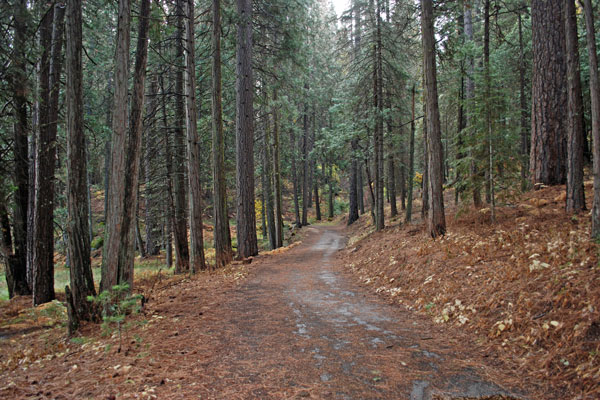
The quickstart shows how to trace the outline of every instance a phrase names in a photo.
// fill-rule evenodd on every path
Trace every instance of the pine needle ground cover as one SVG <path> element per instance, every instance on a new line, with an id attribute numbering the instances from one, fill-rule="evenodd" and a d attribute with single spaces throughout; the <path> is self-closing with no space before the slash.
<path id="1" fill-rule="evenodd" d="M 410 225 L 396 224 L 379 233 L 365 234 L 370 228 L 370 217 L 365 213 L 358 225 L 349 228 L 349 245 L 341 256 L 347 267 L 362 284 L 397 304 L 430 316 L 434 322 L 447 328 L 449 337 L 457 330 L 470 332 L 488 355 L 533 381 L 551 383 L 557 398 L 598 398 L 600 394 L 600 268 L 598 264 L 598 245 L 590 240 L 589 212 L 574 216 L 564 214 L 564 187 L 553 187 L 527 193 L 513 204 L 497 209 L 497 224 L 490 225 L 488 211 L 464 210 L 449 221 L 448 233 L 437 241 L 429 238 L 421 222 Z M 591 184 L 587 183 L 588 210 L 591 208 Z M 458 214 L 454 208 L 447 215 Z"/>

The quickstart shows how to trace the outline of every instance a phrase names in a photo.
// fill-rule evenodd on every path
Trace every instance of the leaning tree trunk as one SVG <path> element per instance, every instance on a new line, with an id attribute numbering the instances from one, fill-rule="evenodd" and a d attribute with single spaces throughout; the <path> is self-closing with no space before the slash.
<path id="1" fill-rule="evenodd" d="M 567 158 L 566 211 L 576 213 L 585 209 L 584 186 L 583 180 L 584 150 L 585 135 L 584 131 L 582 90 L 581 85 L 577 27 L 577 20 L 574 0 L 567 0 L 565 4 L 564 15 L 566 39 L 565 37 L 567 65 L 568 117 L 567 122 L 568 131 Z"/>
<path id="2" fill-rule="evenodd" d="M 593 161 L 594 195 L 591 218 L 592 220 L 592 237 L 596 238 L 600 237 L 600 84 L 598 70 L 598 63 L 595 39 L 595 32 L 592 0 L 584 0 L 587 41 L 587 46 L 590 69 L 590 90 L 591 100 L 592 122 L 593 154 Z"/>
<path id="3" fill-rule="evenodd" d="M 252 67 L 253 52 L 252 45 L 252 0 L 236 0 L 238 15 L 236 61 L 236 151 L 237 225 L 238 257 L 244 258 L 258 254 L 256 227 L 254 183 L 254 156 L 253 152 L 254 130 L 254 116 L 253 99 L 254 83 Z"/>
<path id="4" fill-rule="evenodd" d="M 212 0 L 213 7 L 212 48 L 213 52 L 212 63 L 212 140 L 213 166 L 214 214 L 214 239 L 216 268 L 227 265 L 232 259 L 232 253 L 227 204 L 224 158 L 225 147 L 224 142 L 222 111 L 221 68 L 221 29 L 220 0 Z"/>
<path id="5" fill-rule="evenodd" d="M 89 221 L 87 195 L 89 191 L 87 184 L 87 164 L 84 128 L 82 50 L 82 0 L 69 0 L 67 4 L 66 17 L 66 70 L 67 74 L 66 93 L 67 112 L 66 117 L 67 151 L 67 194 L 68 216 L 67 223 L 68 245 L 70 260 L 70 296 L 68 300 L 72 310 L 71 326 L 75 328 L 83 320 L 92 320 L 95 316 L 88 296 L 96 295 L 90 259 L 90 252 Z"/>
<path id="6" fill-rule="evenodd" d="M 549 0 L 545 1 L 533 1 L 531 9 L 532 21 L 532 45 L 533 53 L 531 135 L 530 166 L 530 178 L 534 185 L 539 184 L 554 185 L 566 183 L 567 148 L 566 127 L 568 103 L 566 90 L 567 84 L 565 53 L 565 33 L 563 20 L 564 6 L 564 0 Z"/>
<path id="7" fill-rule="evenodd" d="M 428 171 L 429 181 L 429 200 L 428 229 L 431 236 L 436 237 L 445 234 L 446 228 L 443 197 L 442 149 L 438 102 L 435 55 L 435 44 L 434 27 L 433 4 L 432 0 L 421 0 L 422 12 L 421 18 L 422 28 L 426 93 L 428 138 L 427 143 L 429 159 Z"/>
<path id="8" fill-rule="evenodd" d="M 34 305 L 45 303 L 55 299 L 54 286 L 54 206 L 55 188 L 54 179 L 56 163 L 56 155 L 60 82 L 62 63 L 62 50 L 64 31 L 64 20 L 65 8 L 55 4 L 52 10 L 48 11 L 42 22 L 42 37 L 43 52 L 40 77 L 41 96 L 39 137 L 37 142 L 35 194 L 34 207 L 32 260 L 33 274 L 32 288 Z"/>
<path id="9" fill-rule="evenodd" d="M 185 71 L 186 117 L 187 148 L 188 162 L 189 205 L 190 215 L 190 230 L 191 250 L 190 255 L 191 271 L 195 273 L 206 268 L 203 243 L 202 198 L 200 182 L 200 165 L 199 142 L 197 130 L 196 78 L 195 60 L 194 11 L 194 0 L 185 0 L 185 30 L 186 44 L 184 53 L 186 66 Z"/>

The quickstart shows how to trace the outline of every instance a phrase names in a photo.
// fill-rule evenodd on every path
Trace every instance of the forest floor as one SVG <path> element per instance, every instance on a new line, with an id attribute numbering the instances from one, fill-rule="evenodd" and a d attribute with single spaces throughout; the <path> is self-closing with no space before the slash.
<path id="1" fill-rule="evenodd" d="M 514 382 L 538 383 L 543 394 L 531 398 L 600 399 L 600 268 L 598 260 L 599 245 L 590 239 L 590 215 L 593 185 L 590 180 L 586 185 L 587 211 L 575 216 L 564 212 L 565 186 L 549 187 L 504 199 L 502 205 L 496 209 L 496 222 L 490 224 L 490 208 L 479 210 L 449 206 L 446 210 L 448 232 L 442 239 L 430 239 L 418 214 L 413 224 L 403 224 L 403 215 L 396 218 L 381 232 L 374 232 L 370 216 L 366 214 L 346 231 L 350 241 L 340 257 L 362 287 L 394 304 L 416 312 L 446 330 L 448 337 L 467 334 L 474 340 L 487 358 L 500 361 L 509 369 L 517 372 L 518 376 Z M 454 203 L 451 191 L 446 200 L 447 205 Z"/>
<path id="2" fill-rule="evenodd" d="M 66 337 L 64 306 L 58 302 L 31 309 L 27 297 L 0 304 L 0 398 L 105 399 L 191 399 L 282 399 L 286 398 L 383 399 L 588 399 L 598 398 L 600 329 L 600 271 L 598 267 L 598 245 L 589 241 L 588 214 L 573 217 L 563 214 L 560 187 L 533 192 L 498 210 L 496 224 L 490 225 L 488 212 L 448 210 L 448 233 L 444 239 L 430 240 L 419 220 L 406 226 L 396 219 L 382 232 L 374 233 L 367 213 L 350 228 L 332 224 L 308 226 L 299 231 L 299 241 L 286 248 L 261 254 L 249 264 L 235 264 L 216 272 L 187 276 L 145 275 L 135 286 L 149 300 L 140 313 L 128 317 L 120 338 L 115 327 L 103 337 L 97 324 L 85 326 L 77 338 Z"/>
<path id="3" fill-rule="evenodd" d="M 3 331 L 0 398 L 150 398 L 169 399 L 184 398 L 260 399 L 309 398 L 358 399 L 393 398 L 420 399 L 473 398 L 502 399 L 528 397 L 537 391 L 529 385 L 510 385 L 516 378 L 496 362 L 490 362 L 466 334 L 448 336 L 445 330 L 411 311 L 390 305 L 356 285 L 336 255 L 345 243 L 342 227 L 321 225 L 304 228 L 302 243 L 258 257 L 250 264 L 235 265 L 218 273 L 142 283 L 149 300 L 142 313 L 132 319 L 134 323 L 123 334 L 123 346 L 119 353 L 118 337 L 102 338 L 96 334 L 97 327 L 88 326 L 84 333 L 90 335 L 70 342 L 60 333 L 51 347 L 53 329 L 49 327 L 44 339 L 51 351 L 47 355 L 33 354 L 33 349 L 40 351 L 40 332 Z M 5 356 L 23 343 L 38 343 L 23 355 L 14 354 L 10 364 Z"/>

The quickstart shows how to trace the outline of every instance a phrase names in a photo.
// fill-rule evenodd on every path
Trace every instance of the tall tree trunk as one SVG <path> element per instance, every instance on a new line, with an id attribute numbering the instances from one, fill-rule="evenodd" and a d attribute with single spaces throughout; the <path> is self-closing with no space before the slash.
<path id="1" fill-rule="evenodd" d="M 270 148 L 270 134 L 269 117 L 265 118 L 263 144 L 263 155 L 262 159 L 263 163 L 263 169 L 262 173 L 263 179 L 263 191 L 265 199 L 268 234 L 270 247 L 272 249 L 276 249 L 276 240 L 274 210 L 274 206 L 272 186 L 272 174 Z"/>
<path id="2" fill-rule="evenodd" d="M 54 179 L 56 163 L 56 140 L 58 124 L 58 114 L 61 70 L 62 66 L 62 49 L 64 33 L 64 20 L 65 8 L 54 4 L 44 17 L 41 30 L 43 51 L 40 76 L 41 86 L 40 122 L 36 161 L 36 175 L 35 188 L 32 260 L 33 272 L 32 288 L 34 305 L 45 303 L 54 299 L 54 206 L 55 188 Z"/>
<path id="3" fill-rule="evenodd" d="M 87 162 L 83 115 L 82 26 L 82 0 L 69 0 L 67 4 L 66 17 L 66 71 L 67 75 L 66 92 L 67 113 L 66 118 L 67 150 L 67 197 L 68 213 L 67 224 L 68 246 L 70 262 L 70 292 L 71 297 L 68 301 L 72 307 L 75 325 L 84 320 L 90 320 L 95 317 L 91 303 L 87 297 L 96 295 L 90 259 L 89 214 L 87 196 L 89 192 L 87 177 Z"/>
<path id="4" fill-rule="evenodd" d="M 584 141 L 585 135 L 584 131 L 582 90 L 581 85 L 577 27 L 577 20 L 574 0 L 566 0 L 564 9 L 566 57 L 567 65 L 568 117 L 567 123 L 568 135 L 567 153 L 568 157 L 567 163 L 566 206 L 566 211 L 576 213 L 585 209 L 583 174 L 584 156 Z"/>
<path id="5" fill-rule="evenodd" d="M 359 218 L 358 195 L 358 181 L 359 165 L 357 157 L 358 147 L 358 141 L 355 137 L 351 141 L 351 170 L 349 186 L 349 211 L 348 220 L 347 224 L 350 225 L 355 222 Z"/>
<path id="6" fill-rule="evenodd" d="M 321 221 L 322 217 L 321 212 L 319 194 L 319 189 L 317 179 L 314 179 L 314 186 L 313 190 L 314 196 L 315 205 L 316 219 L 317 221 Z"/>
<path id="7" fill-rule="evenodd" d="M 144 210 L 145 232 L 145 252 L 147 256 L 155 256 L 159 254 L 160 250 L 160 230 L 158 218 L 159 206 L 157 197 L 157 188 L 155 183 L 156 179 L 153 172 L 154 168 L 153 162 L 156 154 L 160 154 L 157 144 L 158 135 L 155 128 L 156 124 L 152 121 L 144 130 L 146 137 L 145 143 L 144 166 L 145 188 L 144 198 L 145 204 Z M 151 121 L 155 118 L 158 110 L 158 76 L 155 74 L 150 85 L 150 90 L 151 96 L 148 102 L 148 107 L 146 120 Z"/>
<path id="8" fill-rule="evenodd" d="M 184 24 L 184 8 L 183 4 L 185 0 L 176 0 L 177 30 L 177 41 L 176 60 L 177 66 L 175 74 L 175 93 L 176 91 L 175 106 L 174 147 L 175 151 L 174 158 L 174 174 L 173 178 L 174 194 L 174 234 L 176 254 L 176 258 L 175 273 L 183 273 L 189 271 L 190 267 L 190 263 L 188 240 L 188 225 L 186 199 L 187 187 L 185 183 L 186 169 L 186 165 L 185 158 L 186 148 L 184 143 L 186 134 L 184 130 L 185 122 L 185 110 L 184 77 L 185 62 L 184 57 L 184 37 L 185 33 Z"/>
<path id="9" fill-rule="evenodd" d="M 373 184 L 372 175 L 369 166 L 369 159 L 364 160 L 367 180 L 367 185 L 369 189 L 371 208 L 370 206 L 370 211 L 373 222 L 373 224 L 376 224 L 376 214 L 375 210 L 376 204 L 376 200 L 375 193 L 373 188 Z"/>
<path id="10" fill-rule="evenodd" d="M 114 81 L 114 103 L 112 120 L 111 161 L 109 180 L 109 189 L 106 195 L 107 201 L 105 224 L 105 237 L 103 249 L 103 262 L 102 262 L 100 291 L 111 290 L 113 286 L 120 282 L 120 276 L 118 263 L 121 235 L 122 237 L 125 189 L 124 181 L 125 165 L 125 149 L 127 141 L 126 135 L 128 122 L 127 108 L 128 84 L 128 74 L 130 39 L 130 0 L 119 0 Z"/>
<path id="11" fill-rule="evenodd" d="M 186 105 L 186 123 L 187 145 L 188 169 L 190 234 L 191 246 L 190 259 L 191 271 L 195 273 L 206 268 L 203 243 L 202 198 L 200 175 L 200 165 L 199 142 L 197 130 L 196 76 L 195 59 L 195 38 L 194 29 L 195 23 L 194 0 L 184 0 L 185 26 L 185 72 L 184 77 Z"/>
<path id="12" fill-rule="evenodd" d="M 428 137 L 427 144 L 429 156 L 428 172 L 430 193 L 429 200 L 428 229 L 431 236 L 436 237 L 445 234 L 446 227 L 443 198 L 442 149 L 438 102 L 436 71 L 433 5 L 432 0 L 421 0 L 422 12 L 421 18 L 423 41 L 425 82 L 427 99 L 427 113 L 426 118 Z"/>
<path id="13" fill-rule="evenodd" d="M 429 210 L 429 161 L 428 138 L 427 113 L 427 108 L 426 99 L 423 99 L 423 109 L 424 117 L 422 129 L 423 129 L 423 163 L 422 186 L 422 200 L 421 217 L 423 220 L 427 217 Z"/>
<path id="14" fill-rule="evenodd" d="M 465 124 L 465 128 L 473 125 L 475 121 L 474 116 L 473 100 L 475 93 L 475 87 L 474 76 L 475 72 L 474 63 L 474 57 L 471 55 L 467 55 L 467 65 L 465 89 L 465 101 L 467 102 Z M 475 156 L 471 149 L 470 156 L 473 160 L 470 167 L 473 203 L 476 208 L 482 207 L 480 180 L 477 166 L 474 160 Z M 474 41 L 473 32 L 472 0 L 464 0 L 464 27 L 465 43 L 471 43 Z"/>
<path id="15" fill-rule="evenodd" d="M 131 105 L 129 121 L 129 135 L 126 152 L 124 204 L 128 205 L 124 210 L 118 263 L 119 273 L 118 283 L 128 283 L 130 288 L 133 288 L 135 247 L 135 238 L 136 228 L 139 236 L 138 210 L 139 206 L 139 182 L 142 142 L 142 125 L 144 112 L 146 69 L 148 53 L 148 40 L 150 9 L 150 0 L 142 0 L 140 11 L 133 84 L 133 92 L 131 98 Z M 144 256 L 143 244 L 140 239 L 140 254 Z"/>
<path id="16" fill-rule="evenodd" d="M 388 191 L 390 199 L 391 217 L 395 217 L 398 213 L 397 207 L 396 190 L 396 171 L 395 158 L 393 153 L 393 149 L 390 149 L 388 156 Z"/>
<path id="17" fill-rule="evenodd" d="M 253 54 L 252 31 L 252 0 L 236 0 L 238 15 L 236 58 L 236 151 L 237 225 L 238 257 L 245 258 L 258 254 L 258 249 L 256 232 L 254 182 L 254 154 L 253 150 L 254 132 L 254 114 L 253 99 L 254 83 L 252 65 Z"/>
<path id="18" fill-rule="evenodd" d="M 385 227 L 384 218 L 384 166 L 383 143 L 383 107 L 382 74 L 382 54 L 381 50 L 382 46 L 381 31 L 381 0 L 377 0 L 376 7 L 376 36 L 374 64 L 374 102 L 376 112 L 375 121 L 374 139 L 375 185 L 375 199 L 376 203 L 375 210 L 375 224 L 377 232 Z"/>
<path id="19" fill-rule="evenodd" d="M 110 178 L 109 208 L 107 214 L 107 229 L 103 259 L 101 290 L 111 290 L 115 284 L 129 284 L 130 291 L 133 286 L 133 276 L 135 240 L 135 230 L 137 225 L 138 191 L 142 137 L 142 120 L 144 104 L 150 7 L 150 0 L 142 0 L 140 12 L 134 76 L 134 83 L 130 116 L 129 138 L 124 137 L 127 127 L 127 88 L 129 45 L 130 5 L 127 0 L 119 0 L 119 20 L 118 24 L 115 83 L 115 114 L 113 118 L 113 127 L 112 166 Z M 125 111 L 117 109 L 124 106 Z"/>
<path id="20" fill-rule="evenodd" d="M 405 223 L 410 223 L 412 216 L 413 195 L 413 191 L 414 167 L 415 137 L 415 84 L 413 84 L 411 91 L 411 120 L 410 127 L 409 150 L 408 175 L 408 189 L 406 210 L 405 219 Z"/>
<path id="21" fill-rule="evenodd" d="M 494 170 L 493 166 L 494 152 L 492 130 L 492 120 L 490 100 L 491 96 L 490 52 L 490 16 L 489 12 L 490 4 L 490 0 L 485 0 L 484 7 L 484 68 L 485 90 L 485 115 L 487 132 L 488 150 L 488 168 L 487 173 L 488 181 L 487 192 L 486 194 L 489 199 L 490 209 L 491 210 L 490 217 L 492 223 L 495 223 L 495 204 L 494 181 Z"/>
<path id="22" fill-rule="evenodd" d="M 281 180 L 280 157 L 279 134 L 279 111 L 277 102 L 278 100 L 278 92 L 275 88 L 273 99 L 275 106 L 273 113 L 274 130 L 273 131 L 273 166 L 274 180 L 275 202 L 274 210 L 275 212 L 275 224 L 276 248 L 283 247 L 283 226 Z"/>
<path id="23" fill-rule="evenodd" d="M 359 219 L 359 211 L 364 214 L 364 209 L 362 205 L 362 170 L 358 155 L 359 145 L 358 138 L 354 136 L 351 140 L 351 174 L 350 178 L 349 207 L 348 226 Z M 360 55 L 361 27 L 361 13 L 360 6 L 357 0 L 352 0 L 353 22 L 353 37 L 354 49 L 353 56 L 356 60 Z"/>
<path id="24" fill-rule="evenodd" d="M 361 215 L 365 213 L 364 202 L 364 191 L 363 176 L 363 172 L 361 164 L 359 163 L 357 158 L 357 194 L 359 211 Z"/>
<path id="25" fill-rule="evenodd" d="M 292 153 L 291 158 L 291 167 L 293 190 L 293 197 L 295 217 L 295 226 L 299 228 L 302 226 L 300 217 L 299 196 L 298 180 L 297 163 L 297 144 L 296 137 L 294 129 L 290 129 L 290 144 Z"/>
<path id="26" fill-rule="evenodd" d="M 27 256 L 28 252 L 27 241 L 28 232 L 31 228 L 28 223 L 28 213 L 29 187 L 30 183 L 28 173 L 28 136 L 29 132 L 27 111 L 28 91 L 26 61 L 25 57 L 27 34 L 27 1 L 20 0 L 14 3 L 14 32 L 12 81 L 13 105 L 15 120 L 13 124 L 14 138 L 13 152 L 14 158 L 14 174 L 13 183 L 15 187 L 13 217 L 14 241 L 11 236 L 9 249 L 14 245 L 14 253 L 9 250 L 6 274 L 9 298 L 19 295 L 28 295 L 32 292 L 27 281 Z M 10 227 L 6 234 L 5 238 L 10 237 Z M 2 229 L 7 229 L 3 224 Z M 3 212 L 7 216 L 8 212 Z"/>
<path id="27" fill-rule="evenodd" d="M 563 184 L 566 180 L 567 150 L 566 129 L 567 92 L 566 63 L 565 57 L 564 6 L 564 0 L 532 1 L 531 13 L 532 17 L 532 45 L 533 53 L 531 135 L 530 170 L 530 177 L 534 185 L 538 183 L 549 185 Z"/>
<path id="28" fill-rule="evenodd" d="M 529 157 L 529 146 L 530 140 L 529 135 L 529 131 L 527 123 L 526 95 L 525 90 L 525 70 L 524 47 L 522 28 L 522 17 L 520 11 L 518 15 L 519 51 L 519 98 L 521 111 L 520 114 L 520 136 L 521 140 L 520 145 L 520 150 L 522 161 L 521 170 L 522 190 L 526 190 L 528 185 Z"/>
<path id="29" fill-rule="evenodd" d="M 221 67 L 221 45 L 220 41 L 221 31 L 220 0 L 213 0 L 212 53 L 212 142 L 213 164 L 214 218 L 214 239 L 216 267 L 221 267 L 226 265 L 231 261 L 233 256 L 227 208 L 227 201 L 225 175 L 224 154 L 225 150 L 224 141 L 222 110 Z"/>
<path id="30" fill-rule="evenodd" d="M 166 174 L 166 187 L 167 193 L 164 202 L 166 226 L 166 237 L 167 255 L 166 259 L 168 268 L 172 267 L 173 257 L 173 242 L 175 221 L 173 183 L 173 157 L 171 151 L 171 142 L 169 132 L 169 127 L 167 115 L 167 97 L 165 91 L 163 75 L 158 77 L 161 94 L 161 114 L 163 133 L 164 151 Z M 175 245 L 176 266 L 180 257 L 179 250 Z"/>
<path id="31" fill-rule="evenodd" d="M 334 199 L 333 178 L 333 166 L 331 163 L 329 167 L 328 182 L 329 189 L 328 204 L 328 217 L 329 219 L 333 219 L 335 214 L 334 203 Z M 325 170 L 325 165 L 324 167 L 324 172 Z"/>
<path id="32" fill-rule="evenodd" d="M 590 90 L 591 100 L 592 122 L 593 154 L 593 160 L 594 196 L 591 216 L 592 224 L 591 234 L 594 239 L 600 237 L 600 82 L 599 78 L 597 53 L 595 39 L 595 32 L 592 0 L 584 0 L 586 30 L 587 38 L 587 47 L 590 70 Z"/>
<path id="33" fill-rule="evenodd" d="M 308 110 L 309 108 L 307 100 L 304 101 L 303 122 L 302 158 L 303 163 L 302 186 L 302 225 L 304 226 L 308 225 L 307 215 L 308 217 L 309 192 L 309 171 L 310 167 L 309 152 L 309 121 Z M 306 96 L 308 96 L 309 86 L 307 82 L 304 86 Z"/>

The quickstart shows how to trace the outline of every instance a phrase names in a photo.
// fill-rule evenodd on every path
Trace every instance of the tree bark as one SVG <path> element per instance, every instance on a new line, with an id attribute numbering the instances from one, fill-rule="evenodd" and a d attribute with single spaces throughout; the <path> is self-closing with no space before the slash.
<path id="1" fill-rule="evenodd" d="M 421 19 L 423 40 L 425 80 L 427 99 L 427 116 L 428 137 L 427 144 L 429 156 L 429 164 L 428 169 L 430 194 L 429 199 L 428 229 L 431 236 L 436 237 L 445 234 L 446 227 L 443 198 L 442 147 L 438 103 L 435 51 L 433 4 L 432 0 L 421 0 L 422 12 Z"/>
<path id="2" fill-rule="evenodd" d="M 357 194 L 359 211 L 360 215 L 364 214 L 365 213 L 364 202 L 364 195 L 363 172 L 362 167 L 357 157 Z"/>
<path id="3" fill-rule="evenodd" d="M 465 99 L 467 103 L 465 123 L 465 128 L 474 124 L 473 100 L 475 93 L 475 85 L 474 76 L 475 72 L 474 63 L 474 57 L 471 55 L 467 55 L 467 65 L 465 89 Z M 480 180 L 477 166 L 474 160 L 475 156 L 471 149 L 470 155 L 473 160 L 470 167 L 473 203 L 476 208 L 480 208 L 482 205 Z M 471 0 L 464 1 L 464 27 L 465 43 L 471 43 L 474 41 L 473 28 L 473 22 L 472 9 L 473 5 Z"/>
<path id="4" fill-rule="evenodd" d="M 358 182 L 359 164 L 357 158 L 358 145 L 358 141 L 355 137 L 351 141 L 351 170 L 349 186 L 349 211 L 348 220 L 347 224 L 350 225 L 358 220 L 359 216 L 358 197 Z"/>
<path id="5" fill-rule="evenodd" d="M 34 211 L 32 260 L 33 274 L 32 288 L 34 305 L 45 303 L 55 299 L 54 286 L 54 208 L 56 155 L 60 80 L 62 65 L 62 49 L 64 33 L 64 21 L 65 7 L 55 4 L 44 17 L 41 30 L 43 51 L 41 66 L 40 82 L 41 94 L 39 135 L 37 145 Z"/>
<path id="6" fill-rule="evenodd" d="M 112 166 L 110 178 L 109 208 L 107 214 L 107 231 L 104 249 L 101 290 L 110 290 L 117 284 L 127 284 L 130 291 L 133 287 L 134 267 L 135 233 L 137 222 L 139 172 L 141 159 L 142 129 L 142 120 L 144 104 L 150 7 L 150 0 L 142 0 L 140 14 L 134 76 L 134 84 L 129 122 L 129 138 L 124 137 L 127 127 L 127 89 L 129 45 L 130 5 L 127 0 L 120 0 L 119 5 L 119 20 L 118 24 L 115 83 L 115 113 L 113 119 L 113 127 Z M 123 107 L 124 111 L 118 108 Z"/>
<path id="7" fill-rule="evenodd" d="M 129 51 L 130 45 L 130 0 L 119 0 L 116 46 L 114 85 L 113 129 L 111 143 L 111 162 L 109 178 L 109 189 L 106 195 L 107 199 L 105 240 L 104 241 L 100 291 L 110 290 L 121 281 L 118 264 L 120 244 L 123 227 L 123 223 L 125 188 L 124 182 L 125 164 L 125 149 L 127 141 L 126 135 L 128 122 L 127 108 Z"/>
<path id="8" fill-rule="evenodd" d="M 526 95 L 525 90 L 525 70 L 524 47 L 522 28 L 522 17 L 520 11 L 518 15 L 519 52 L 519 98 L 521 111 L 520 114 L 520 136 L 521 140 L 520 145 L 520 149 L 522 161 L 521 170 L 522 190 L 526 189 L 528 185 L 529 159 L 529 145 L 530 141 L 529 134 L 529 129 L 527 123 Z"/>
<path id="9" fill-rule="evenodd" d="M 376 7 L 376 35 L 374 65 L 374 104 L 376 112 L 375 120 L 374 139 L 375 199 L 376 203 L 375 208 L 375 222 L 376 230 L 379 231 L 383 229 L 385 225 L 384 220 L 384 166 L 383 141 L 383 106 L 382 73 L 382 55 L 381 50 L 382 46 L 381 31 L 381 0 L 377 0 Z"/>
<path id="10" fill-rule="evenodd" d="M 236 150 L 237 226 L 238 258 L 245 258 L 258 254 L 255 213 L 254 176 L 254 154 L 253 150 L 254 132 L 254 112 L 253 101 L 254 83 L 252 67 L 253 52 L 252 33 L 252 0 L 236 0 L 239 21 L 237 26 L 236 71 Z"/>
<path id="11" fill-rule="evenodd" d="M 582 89 L 581 84 L 576 12 L 575 7 L 575 0 L 567 0 L 564 7 L 565 37 L 567 72 L 568 109 L 567 120 L 568 136 L 567 151 L 568 157 L 567 161 L 566 208 L 567 212 L 577 213 L 585 209 L 585 200 L 583 179 L 584 153 L 584 141 L 585 135 L 584 131 Z"/>
<path id="12" fill-rule="evenodd" d="M 487 173 L 488 181 L 486 197 L 489 199 L 490 209 L 490 219 L 493 224 L 495 221 L 495 209 L 494 176 L 494 153 L 492 129 L 492 114 L 490 102 L 491 96 L 490 52 L 490 15 L 489 11 L 490 7 L 490 0 L 485 0 L 484 7 L 484 68 L 485 90 L 485 114 L 488 146 L 488 168 Z"/>
<path id="13" fill-rule="evenodd" d="M 278 92 L 276 88 L 274 91 L 273 100 L 275 104 L 273 111 L 273 120 L 274 124 L 273 137 L 273 166 L 274 180 L 275 202 L 275 224 L 276 248 L 283 247 L 283 220 L 281 182 L 280 152 L 279 137 L 279 110 L 277 102 L 278 100 Z"/>
<path id="14" fill-rule="evenodd" d="M 266 208 L 267 227 L 270 247 L 272 249 L 276 249 L 276 239 L 273 195 L 272 184 L 272 174 L 270 148 L 270 133 L 269 118 L 267 117 L 264 124 L 263 150 L 262 154 L 263 168 L 262 174 L 264 199 Z"/>
<path id="15" fill-rule="evenodd" d="M 414 167 L 414 156 L 415 148 L 414 150 L 415 132 L 415 84 L 413 84 L 411 91 L 411 120 L 410 127 L 409 150 L 408 177 L 408 186 L 407 201 L 405 213 L 405 222 L 410 224 L 412 216 L 413 195 L 413 191 Z"/>
<path id="16" fill-rule="evenodd" d="M 221 267 L 226 265 L 231 261 L 233 256 L 227 207 L 227 201 L 224 159 L 225 155 L 222 110 L 221 67 L 221 23 L 220 0 L 213 0 L 212 53 L 213 53 L 212 62 L 212 142 L 213 164 L 214 218 L 214 239 L 216 267 Z"/>
<path id="17" fill-rule="evenodd" d="M 186 45 L 184 54 L 186 67 L 184 77 L 186 104 L 186 124 L 188 167 L 190 233 L 191 247 L 190 257 L 191 271 L 195 273 L 206 268 L 203 243 L 202 200 L 202 193 L 200 183 L 200 165 L 199 142 L 197 130 L 196 78 L 195 59 L 195 38 L 194 29 L 195 23 L 194 0 L 185 0 L 184 4 Z"/>
<path id="18" fill-rule="evenodd" d="M 532 45 L 533 53 L 531 134 L 530 169 L 530 177 L 534 185 L 539 184 L 551 185 L 564 184 L 566 180 L 567 150 L 566 130 L 567 90 L 565 51 L 565 33 L 563 20 L 564 4 L 562 0 L 532 1 L 531 13 L 532 17 Z"/>
<path id="19" fill-rule="evenodd" d="M 423 110 L 424 118 L 422 126 L 423 132 L 423 163 L 422 186 L 422 200 L 421 217 L 423 220 L 427 217 L 429 210 L 429 161 L 428 138 L 427 110 L 427 106 L 426 99 L 423 99 Z"/>
<path id="20" fill-rule="evenodd" d="M 185 182 L 186 172 L 186 165 L 185 158 L 186 148 L 184 142 L 186 135 L 184 131 L 185 121 L 185 116 L 184 71 L 185 67 L 184 52 L 184 9 L 183 2 L 186 0 L 177 0 L 175 11 L 177 15 L 177 42 L 176 59 L 177 64 L 175 80 L 175 90 L 176 94 L 175 107 L 174 144 L 175 153 L 174 158 L 175 164 L 173 180 L 174 192 L 174 234 L 176 254 L 176 260 L 175 273 L 183 273 L 189 271 L 190 267 L 189 261 L 188 230 L 188 225 L 186 199 L 186 186 Z"/>
<path id="21" fill-rule="evenodd" d="M 598 69 L 598 63 L 595 36 L 595 32 L 592 0 L 584 0 L 587 47 L 590 70 L 590 88 L 592 117 L 593 161 L 594 196 L 591 217 L 592 223 L 591 234 L 594 239 L 600 237 L 600 83 Z"/>
<path id="22" fill-rule="evenodd" d="M 335 213 L 334 204 L 334 199 L 333 178 L 333 166 L 331 163 L 329 167 L 328 184 L 329 188 L 328 205 L 328 217 L 330 220 L 334 218 Z M 325 165 L 324 167 L 324 173 L 325 171 Z"/>
<path id="23" fill-rule="evenodd" d="M 295 226 L 299 228 L 302 226 L 300 217 L 299 196 L 298 180 L 297 163 L 297 144 L 296 137 L 294 129 L 290 129 L 290 144 L 292 153 L 291 158 L 291 167 L 293 190 L 293 197 L 295 217 Z"/>
<path id="24" fill-rule="evenodd" d="M 66 17 L 66 71 L 67 75 L 66 92 L 67 113 L 66 118 L 67 150 L 67 197 L 68 213 L 67 224 L 68 246 L 70 261 L 70 303 L 73 307 L 73 315 L 78 325 L 79 321 L 95 319 L 95 315 L 92 304 L 88 300 L 88 296 L 96 295 L 91 267 L 90 256 L 89 215 L 87 196 L 89 192 L 87 181 L 87 162 L 84 130 L 82 48 L 82 0 L 69 0 L 67 4 Z"/>
<path id="25" fill-rule="evenodd" d="M 308 214 L 309 192 L 309 171 L 310 167 L 309 154 L 309 115 L 308 117 L 309 109 L 308 102 L 305 98 L 304 102 L 303 121 L 302 159 L 303 164 L 302 185 L 302 226 L 308 225 L 308 219 L 307 221 Z M 305 92 L 305 96 L 308 96 L 309 86 L 306 82 L 304 86 Z"/>
<path id="26" fill-rule="evenodd" d="M 151 96 L 148 102 L 148 109 L 146 113 L 146 121 L 151 121 L 144 130 L 145 134 L 144 173 L 145 183 L 144 200 L 145 204 L 144 211 L 145 233 L 145 250 L 146 256 L 155 256 L 159 254 L 161 245 L 160 247 L 161 232 L 158 217 L 159 212 L 158 189 L 154 172 L 153 172 L 156 167 L 154 162 L 157 155 L 161 153 L 157 143 L 158 135 L 156 131 L 156 125 L 154 121 L 158 111 L 159 92 L 158 89 L 158 76 L 155 75 L 150 84 L 150 92 Z"/>
<path id="27" fill-rule="evenodd" d="M 31 295 L 31 289 L 27 281 L 27 256 L 28 252 L 27 241 L 28 232 L 31 228 L 28 223 L 28 207 L 30 180 L 28 173 L 28 137 L 29 129 L 28 125 L 27 106 L 29 88 L 27 82 L 26 55 L 25 57 L 27 34 L 27 4 L 26 0 L 21 0 L 14 3 L 14 22 L 13 68 L 12 72 L 13 106 L 15 118 L 13 125 L 14 145 L 13 149 L 14 161 L 14 173 L 13 183 L 15 187 L 13 215 L 13 231 L 14 237 L 10 241 L 14 246 L 14 252 L 8 252 L 9 259 L 7 263 L 6 274 L 9 298 L 19 295 Z M 7 228 L 3 225 L 2 229 Z M 7 234 L 10 235 L 10 229 Z"/>

